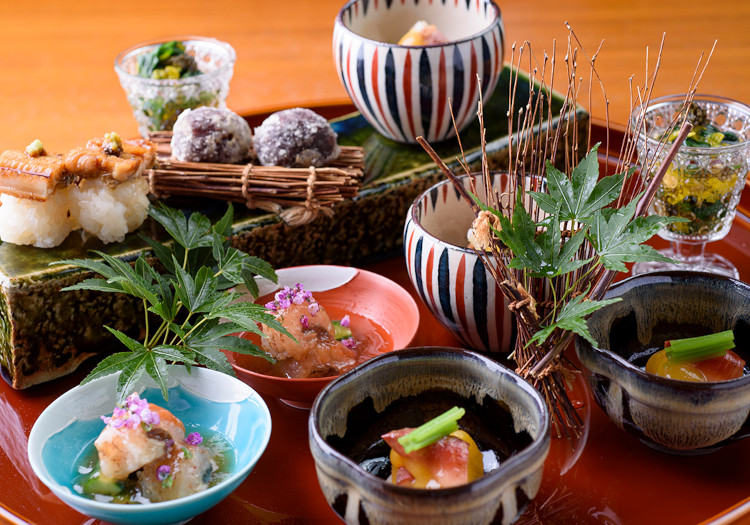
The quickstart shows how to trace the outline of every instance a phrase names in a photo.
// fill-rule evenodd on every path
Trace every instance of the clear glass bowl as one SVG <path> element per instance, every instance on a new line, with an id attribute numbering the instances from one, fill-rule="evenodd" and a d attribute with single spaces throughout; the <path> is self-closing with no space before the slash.
<path id="1" fill-rule="evenodd" d="M 724 238 L 731 227 L 748 169 L 748 147 L 750 143 L 750 108 L 744 104 L 722 97 L 710 95 L 698 95 L 693 101 L 703 109 L 711 124 L 722 130 L 733 132 L 739 136 L 739 142 L 728 146 L 712 147 L 693 147 L 684 145 L 679 149 L 654 197 L 650 210 L 652 214 L 687 218 L 691 222 L 673 223 L 659 231 L 659 235 L 666 240 L 680 242 L 710 242 Z M 669 146 L 659 147 L 659 140 L 683 106 L 685 95 L 672 95 L 653 100 L 645 112 L 645 129 L 637 136 L 639 157 L 642 165 L 655 157 L 658 161 L 650 164 L 657 170 L 668 152 Z M 653 177 L 654 173 L 642 169 L 642 176 L 648 180 Z M 630 121 L 635 125 L 636 112 Z"/>
<path id="2" fill-rule="evenodd" d="M 171 130 L 178 115 L 186 109 L 203 106 L 224 107 L 236 57 L 234 49 L 227 43 L 211 38 L 184 35 L 152 40 L 135 45 L 121 52 L 116 58 L 114 67 L 138 123 L 141 135 L 146 136 L 149 131 Z M 151 52 L 161 44 L 175 40 L 183 42 L 186 48 L 186 52 L 195 58 L 201 74 L 181 79 L 156 79 L 140 77 L 137 73 L 138 56 Z"/>

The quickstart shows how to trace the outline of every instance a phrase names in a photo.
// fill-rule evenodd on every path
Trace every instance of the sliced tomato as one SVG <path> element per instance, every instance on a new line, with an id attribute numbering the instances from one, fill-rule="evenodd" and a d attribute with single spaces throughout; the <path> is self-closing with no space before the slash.
<path id="1" fill-rule="evenodd" d="M 722 381 L 742 377 L 744 372 L 745 362 L 739 355 L 729 349 L 724 356 L 714 358 L 701 361 L 694 363 L 694 366 L 702 372 L 705 376 L 707 381 Z"/>
<path id="2" fill-rule="evenodd" d="M 457 486 L 468 482 L 483 474 L 481 453 L 472 439 L 464 431 L 457 431 L 456 435 L 447 436 L 428 446 L 408 454 L 398 442 L 398 438 L 412 431 L 412 427 L 389 432 L 382 437 L 391 448 L 390 458 L 392 466 L 392 483 L 409 486 L 416 488 L 433 488 Z M 479 465 L 478 474 L 476 466 L 477 460 Z"/>

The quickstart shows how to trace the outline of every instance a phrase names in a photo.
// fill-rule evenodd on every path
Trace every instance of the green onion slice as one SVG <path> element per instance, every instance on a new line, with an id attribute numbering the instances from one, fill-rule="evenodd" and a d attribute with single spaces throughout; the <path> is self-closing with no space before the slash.
<path id="1" fill-rule="evenodd" d="M 722 356 L 726 354 L 726 351 L 735 347 L 734 340 L 734 335 L 732 330 L 727 330 L 718 333 L 695 337 L 668 341 L 669 345 L 665 349 L 666 354 L 673 362 L 695 362 Z"/>
<path id="2" fill-rule="evenodd" d="M 457 421 L 465 414 L 465 409 L 454 407 L 424 424 L 398 439 L 407 454 L 425 447 L 452 433 L 458 429 Z"/>

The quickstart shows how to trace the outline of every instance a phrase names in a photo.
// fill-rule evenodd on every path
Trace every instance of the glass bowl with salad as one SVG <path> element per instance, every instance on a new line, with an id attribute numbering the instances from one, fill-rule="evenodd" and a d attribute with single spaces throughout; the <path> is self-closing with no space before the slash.
<path id="1" fill-rule="evenodd" d="M 234 49 L 227 43 L 211 38 L 196 36 L 176 36 L 168 38 L 152 40 L 135 45 L 121 52 L 115 60 L 115 69 L 139 126 L 139 131 L 144 137 L 151 131 L 166 131 L 171 130 L 178 115 L 184 110 L 203 106 L 224 107 L 236 57 Z"/>
<path id="2" fill-rule="evenodd" d="M 647 179 L 653 177 L 667 155 L 670 145 L 676 138 L 683 119 L 687 118 L 693 128 L 673 159 L 654 197 L 650 213 L 685 218 L 686 222 L 673 222 L 659 232 L 660 237 L 670 241 L 673 246 L 663 254 L 686 264 L 688 268 L 722 273 L 737 278 L 736 270 L 731 263 L 718 255 L 705 253 L 705 244 L 725 237 L 730 230 L 748 171 L 748 147 L 750 143 L 750 107 L 740 102 L 713 95 L 696 95 L 690 105 L 685 105 L 685 95 L 680 94 L 654 99 L 646 110 L 643 128 L 637 136 L 641 175 Z M 631 121 L 636 123 L 637 109 Z M 650 269 L 670 269 L 655 264 L 659 267 Z"/>

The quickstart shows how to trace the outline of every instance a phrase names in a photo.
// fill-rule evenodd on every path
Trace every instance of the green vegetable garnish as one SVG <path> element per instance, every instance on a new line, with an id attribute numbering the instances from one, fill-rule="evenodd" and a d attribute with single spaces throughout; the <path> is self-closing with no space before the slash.
<path id="1" fill-rule="evenodd" d="M 677 362 L 695 362 L 725 355 L 727 350 L 735 347 L 734 340 L 734 335 L 732 330 L 727 330 L 722 332 L 701 336 L 668 341 L 669 346 L 666 346 L 665 351 L 670 360 Z"/>
<path id="2" fill-rule="evenodd" d="M 93 495 L 94 494 L 101 494 L 113 496 L 120 494 L 124 490 L 124 485 L 118 481 L 103 477 L 99 470 L 95 470 L 83 484 L 82 488 L 84 493 Z"/>
<path id="3" fill-rule="evenodd" d="M 29 156 L 34 157 L 40 156 L 45 154 L 45 149 L 42 142 L 38 139 L 33 140 L 26 148 L 26 152 Z"/>
<path id="4" fill-rule="evenodd" d="M 114 354 L 102 360 L 81 383 L 121 371 L 117 386 L 117 402 L 122 403 L 138 379 L 146 372 L 158 384 L 166 401 L 168 397 L 168 363 L 181 363 L 187 367 L 197 364 L 235 376 L 234 372 L 222 349 L 272 359 L 251 341 L 234 335 L 246 331 L 260 334 L 258 323 L 262 323 L 291 337 L 281 324 L 260 305 L 236 301 L 243 294 L 229 290 L 242 283 L 255 298 L 259 291 L 254 278 L 256 274 L 277 282 L 276 274 L 268 263 L 232 247 L 229 239 L 232 229 L 233 209 L 230 205 L 222 218 L 214 224 L 205 216 L 196 212 L 188 216 L 163 204 L 151 207 L 148 214 L 161 224 L 174 240 L 166 244 L 141 236 L 151 247 L 153 254 L 141 254 L 132 265 L 99 251 L 92 252 L 100 259 L 74 259 L 54 262 L 89 270 L 104 277 L 87 279 L 63 290 L 95 290 L 101 292 L 125 293 L 142 301 L 145 316 L 143 340 L 138 341 L 113 328 L 105 326 L 129 350 Z M 146 261 L 156 255 L 162 267 L 160 272 Z"/>
<path id="5" fill-rule="evenodd" d="M 424 424 L 398 439 L 399 444 L 401 444 L 407 454 L 425 447 L 436 442 L 442 438 L 449 435 L 458 429 L 457 421 L 465 414 L 465 409 L 454 407 Z"/>
<path id="6" fill-rule="evenodd" d="M 183 43 L 178 41 L 169 41 L 161 44 L 151 52 L 142 54 L 138 58 L 138 63 L 137 74 L 142 77 L 147 78 L 161 79 L 170 78 L 183 78 L 200 74 L 196 61 L 192 56 L 186 53 L 186 49 Z"/>
<path id="7" fill-rule="evenodd" d="M 341 321 L 333 320 L 332 324 L 334 328 L 334 336 L 336 340 L 340 340 L 347 339 L 354 336 L 350 328 L 351 327 L 345 327 L 341 325 Z"/>

